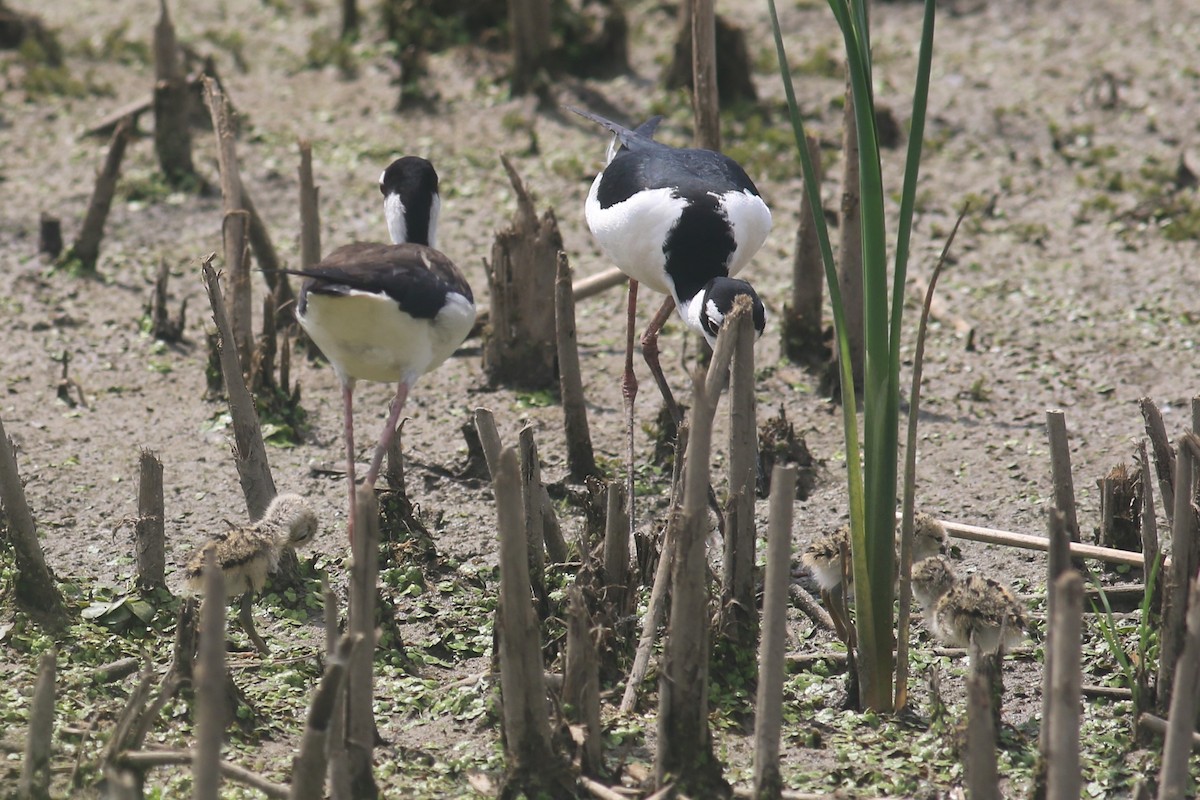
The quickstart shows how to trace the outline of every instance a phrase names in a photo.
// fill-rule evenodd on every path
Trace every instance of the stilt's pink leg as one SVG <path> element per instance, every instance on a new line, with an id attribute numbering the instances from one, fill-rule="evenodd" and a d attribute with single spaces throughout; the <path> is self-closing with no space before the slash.
<path id="1" fill-rule="evenodd" d="M 630 542 L 632 544 L 635 526 L 634 503 L 634 402 L 638 389 L 638 384 L 633 367 L 633 357 L 636 317 L 636 304 L 638 284 L 636 280 L 630 279 L 628 293 L 627 326 L 627 348 L 622 387 L 622 391 L 625 402 L 626 420 L 627 466 L 627 508 Z"/>
<path id="2" fill-rule="evenodd" d="M 392 402 L 388 418 L 374 453 L 370 467 L 364 482 L 365 487 L 373 489 L 382 465 L 383 458 L 387 451 L 393 437 L 409 391 L 409 382 L 401 381 Z"/>
<path id="3" fill-rule="evenodd" d="M 644 358 L 650 369 L 673 421 L 677 428 L 683 423 L 682 413 L 664 376 L 659 359 L 658 339 L 659 333 L 675 307 L 674 299 L 668 296 L 648 326 L 641 340 Z"/>
<path id="4" fill-rule="evenodd" d="M 353 396 L 354 382 L 343 380 L 342 385 L 344 412 L 344 438 L 346 446 L 347 466 L 346 473 L 347 477 L 349 500 L 348 531 L 349 539 L 352 545 L 354 538 L 354 523 L 356 499 L 355 455 L 353 429 Z"/>

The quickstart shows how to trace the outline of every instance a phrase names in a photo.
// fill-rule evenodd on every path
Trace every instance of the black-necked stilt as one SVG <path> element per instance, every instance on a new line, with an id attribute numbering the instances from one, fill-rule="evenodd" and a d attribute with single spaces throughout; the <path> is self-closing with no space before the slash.
<path id="1" fill-rule="evenodd" d="M 358 379 L 398 383 L 385 427 L 377 445 L 364 485 L 373 488 L 408 394 L 416 380 L 445 361 L 465 339 L 474 323 L 476 312 L 472 290 L 458 268 L 435 247 L 440 203 L 437 174 L 429 160 L 406 156 L 393 162 L 381 175 L 379 184 L 392 245 L 359 243 L 342 246 L 317 264 L 296 273 L 306 276 L 297 304 L 297 320 L 333 365 L 342 385 L 349 494 L 349 531 L 353 537 L 355 481 L 353 427 L 353 389 Z"/>
<path id="2" fill-rule="evenodd" d="M 765 326 L 765 308 L 750 283 L 733 278 L 762 246 L 771 227 L 771 214 L 750 177 L 732 158 L 714 151 L 673 147 L 655 141 L 652 136 L 662 118 L 657 116 L 633 130 L 589 112 L 572 108 L 575 113 L 607 127 L 615 136 L 608 149 L 607 162 L 593 182 L 585 204 L 586 223 L 603 251 L 630 279 L 627 312 L 627 348 L 622 387 L 626 408 L 630 525 L 634 523 L 632 511 L 633 413 L 638 384 L 633 369 L 633 347 L 638 283 L 644 283 L 667 297 L 642 336 L 643 355 L 676 425 L 681 423 L 681 414 L 663 374 L 659 361 L 658 334 L 674 307 L 687 326 L 700 333 L 710 345 L 714 344 L 723 319 L 739 295 L 751 298 L 755 328 L 761 336 Z"/>
<path id="3" fill-rule="evenodd" d="M 284 550 L 307 545 L 318 533 L 318 520 L 307 500 L 296 494 L 280 494 L 272 501 L 261 519 L 248 525 L 236 527 L 212 537 L 189 557 L 185 567 L 185 575 L 189 588 L 197 592 L 203 591 L 203 570 L 206 557 L 210 552 L 214 554 L 216 563 L 224 575 L 226 591 L 229 596 L 241 596 L 242 602 L 240 618 L 248 636 L 260 652 L 266 652 L 266 645 L 255 631 L 250 610 L 251 595 L 261 590 L 269 574 L 274 571 Z"/>

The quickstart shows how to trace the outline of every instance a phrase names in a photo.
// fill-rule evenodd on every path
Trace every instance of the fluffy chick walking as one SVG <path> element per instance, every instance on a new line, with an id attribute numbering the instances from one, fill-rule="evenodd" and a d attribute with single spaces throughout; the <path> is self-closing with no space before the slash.
<path id="1" fill-rule="evenodd" d="M 1024 608 L 1009 589 L 992 578 L 976 574 L 958 580 L 944 557 L 926 558 L 913 566 L 912 581 L 914 594 L 925 610 L 927 621 L 935 635 L 948 646 L 969 647 L 973 638 L 985 652 L 1012 648 L 1022 643 L 1027 635 L 1028 623 Z"/>
<path id="2" fill-rule="evenodd" d="M 239 621 L 257 650 L 265 654 L 269 649 L 254 628 L 251 610 L 252 595 L 262 589 L 269 574 L 274 572 L 284 549 L 304 546 L 312 540 L 318 531 L 318 520 L 307 500 L 296 494 L 280 494 L 271 502 L 262 518 L 245 526 L 231 528 L 212 537 L 191 555 L 185 566 L 185 575 L 189 588 L 198 593 L 203 591 L 203 568 L 208 553 L 213 553 L 217 564 L 223 573 L 228 596 L 241 595 Z"/>

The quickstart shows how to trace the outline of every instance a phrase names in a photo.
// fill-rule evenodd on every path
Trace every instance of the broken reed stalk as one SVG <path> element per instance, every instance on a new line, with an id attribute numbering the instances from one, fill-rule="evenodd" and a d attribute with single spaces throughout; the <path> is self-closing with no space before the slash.
<path id="1" fill-rule="evenodd" d="M 165 541 L 163 483 L 163 465 L 155 453 L 142 448 L 139 460 L 138 516 L 135 526 L 137 573 L 137 585 L 142 592 L 165 588 Z"/>
<path id="2" fill-rule="evenodd" d="M 373 658 L 376 647 L 375 626 L 375 605 L 378 575 L 378 549 L 380 538 L 378 504 L 374 491 L 360 486 L 356 495 L 354 528 L 355 536 L 352 544 L 353 562 L 350 579 L 348 628 L 350 635 L 361 640 L 351 653 L 346 681 L 346 709 L 345 746 L 352 796 L 356 798 L 375 798 L 378 793 L 372 770 L 373 754 L 377 734 L 373 713 Z"/>
<path id="3" fill-rule="evenodd" d="M 220 784 L 219 764 L 223 734 L 227 721 L 225 712 L 228 706 L 225 694 L 225 618 L 226 592 L 224 575 L 216 559 L 216 552 L 210 549 L 205 555 L 203 572 L 204 592 L 200 615 L 199 655 L 194 673 L 195 695 L 196 741 L 192 766 L 194 800 L 218 800 Z"/>
<path id="4" fill-rule="evenodd" d="M 1047 800 L 1075 800 L 1081 796 L 1080 740 L 1081 658 L 1083 579 L 1077 571 L 1069 568 L 1053 582 L 1051 590 L 1055 595 L 1054 610 L 1047 625 L 1055 630 L 1051 643 L 1054 653 L 1050 663 L 1048 740 L 1043 747 L 1047 763 Z"/>
<path id="5" fill-rule="evenodd" d="M 168 287 L 170 272 L 166 259 L 160 256 L 151 306 L 152 336 L 156 339 L 168 342 L 181 342 L 186 326 L 186 313 L 188 298 L 181 299 L 179 318 L 171 320 L 168 306 Z"/>
<path id="6" fill-rule="evenodd" d="M 253 345 L 251 298 L 248 255 L 249 219 L 246 211 L 236 155 L 234 126 L 230 118 L 230 111 L 226 98 L 215 81 L 205 75 L 201 81 L 217 138 L 217 149 L 223 205 L 222 233 L 225 268 L 229 273 L 229 291 L 226 297 L 227 312 L 232 324 L 232 338 L 227 340 L 236 350 L 244 373 L 249 368 Z"/>
<path id="7" fill-rule="evenodd" d="M 603 552 L 603 570 L 604 596 L 618 618 L 627 614 L 632 596 L 630 589 L 630 545 L 623 484 L 617 480 L 607 483 L 605 528 Z"/>
<path id="8" fill-rule="evenodd" d="M 785 308 L 781 327 L 783 352 L 791 362 L 817 363 L 824 348 L 822 329 L 823 294 L 825 276 L 821 257 L 813 208 L 807 192 L 801 192 L 800 215 L 793 257 L 790 305 Z M 822 174 L 819 143 L 815 137 L 807 136 L 806 142 L 816 184 L 820 185 Z"/>
<path id="9" fill-rule="evenodd" d="M 1200 581 L 1192 580 L 1189 585 L 1185 637 L 1173 678 L 1168 723 L 1159 777 L 1159 800 L 1181 800 L 1188 796 L 1189 772 L 1189 757 L 1192 747 L 1200 683 Z M 1182 457 L 1178 466 L 1182 468 Z"/>
<path id="10" fill-rule="evenodd" d="M 1006 531 L 961 523 L 943 519 L 939 520 L 952 538 L 1017 548 L 1047 552 L 1050 548 L 1049 540 L 1045 537 Z M 1068 541 L 1068 555 L 1072 558 L 1087 558 L 1113 564 L 1122 564 L 1141 568 L 1144 563 L 1143 555 L 1139 553 L 1087 544 Z M 1172 562 L 1168 557 L 1166 563 Z"/>
<path id="11" fill-rule="evenodd" d="M 1163 572 L 1166 576 L 1166 585 L 1164 589 L 1164 609 L 1159 636 L 1160 652 L 1157 686 L 1157 708 L 1164 712 L 1171 703 L 1177 659 L 1182 650 L 1185 632 L 1188 593 L 1191 580 L 1196 573 L 1195 563 L 1198 545 L 1197 519 L 1192 502 L 1192 485 L 1196 462 L 1195 444 L 1198 440 L 1194 434 L 1187 433 L 1180 437 L 1175 463 L 1174 506 L 1171 533 L 1172 555 L 1169 568 L 1164 563 Z"/>
<path id="12" fill-rule="evenodd" d="M 530 577 L 521 488 L 521 472 L 516 451 L 506 447 L 500 454 L 493 483 L 500 541 L 499 649 L 505 741 L 509 790 L 540 785 L 539 774 L 555 770 L 558 762 L 553 749 L 546 700 L 539 627 L 530 596 Z"/>
<path id="13" fill-rule="evenodd" d="M 661 788 L 673 782 L 677 790 L 702 797 L 729 793 L 714 754 L 708 722 L 709 609 L 706 546 L 709 524 L 707 505 L 713 418 L 718 394 L 707 392 L 699 375 L 693 381 L 693 404 L 684 478 L 684 499 L 681 513 L 673 517 L 667 535 L 675 541 L 671 572 L 671 611 L 660 671 L 655 786 Z M 725 325 L 721 334 L 729 344 L 731 328 L 736 333 L 735 326 Z"/>
<path id="14" fill-rule="evenodd" d="M 967 707 L 967 748 L 965 769 L 968 794 L 972 800 L 999 800 L 996 748 L 997 730 L 992 690 L 994 674 L 998 668 L 998 661 L 993 654 L 983 654 L 977 643 L 973 641 L 970 647 L 970 669 L 966 679 Z"/>
<path id="15" fill-rule="evenodd" d="M 557 257 L 557 270 L 555 284 L 555 316 L 560 395 L 563 409 L 567 451 L 568 470 L 571 480 L 581 482 L 591 475 L 598 474 L 589 429 L 580 365 L 576 329 L 576 319 L 572 287 L 571 270 L 565 252 L 560 250 Z"/>
<path id="16" fill-rule="evenodd" d="M 312 143 L 306 139 L 300 139 L 298 146 L 300 156 L 299 175 L 300 245 L 300 269 L 307 269 L 319 261 L 321 257 L 319 214 L 319 188 L 315 185 L 312 164 Z"/>
<path id="17" fill-rule="evenodd" d="M 550 49 L 551 35 L 550 5 L 536 0 L 513 0 L 507 4 L 512 56 L 511 89 L 512 95 L 525 95 L 537 89 L 540 81 L 539 74 Z"/>
<path id="18" fill-rule="evenodd" d="M 192 765 L 194 772 L 198 754 L 191 750 L 155 750 L 123 753 L 120 758 L 122 765 L 142 771 L 153 767 L 179 765 Z M 222 760 L 214 767 L 221 776 L 242 784 L 261 793 L 272 800 L 288 800 L 290 791 L 287 785 L 278 784 L 235 764 Z M 141 792 L 130 797 L 142 797 Z"/>
<path id="19" fill-rule="evenodd" d="M 775 465 L 772 475 L 766 553 L 766 572 L 763 588 L 763 615 L 760 639 L 758 682 L 755 708 L 753 794 L 757 800 L 779 799 L 783 784 L 779 761 L 783 703 L 783 689 L 787 643 L 786 623 L 789 599 L 792 518 L 797 474 L 794 466 Z"/>
<path id="20" fill-rule="evenodd" d="M 603 773 L 603 732 L 600 709 L 599 661 L 596 644 L 591 633 L 593 625 L 581 587 L 573 585 L 568 588 L 566 663 L 563 677 L 562 700 L 568 722 L 582 727 L 582 735 L 580 767 L 584 774 L 598 776 Z"/>
<path id="21" fill-rule="evenodd" d="M 329 796 L 333 800 L 352 800 L 349 768 L 345 745 L 346 701 L 345 680 L 343 679 L 334 698 L 334 705 L 325 744 L 325 750 L 328 767 Z M 339 641 L 339 611 L 337 598 L 326 579 L 322 579 L 323 615 L 326 635 L 325 648 L 327 660 L 335 660 Z M 355 649 L 362 640 L 354 638 Z M 347 659 L 353 659 L 353 649 Z M 345 666 L 348 673 L 350 664 Z"/>
<path id="22" fill-rule="evenodd" d="M 297 754 L 293 759 L 293 768 L 289 800 L 321 800 L 325 795 L 328 741 L 336 711 L 339 706 L 337 699 L 343 689 L 346 670 L 356 644 L 362 640 L 358 635 L 343 635 L 334 649 L 330 651 L 322 678 L 313 694 L 303 736 Z"/>
<path id="23" fill-rule="evenodd" d="M 728 493 L 721 599 L 722 635 L 740 647 L 753 650 L 758 632 L 758 623 L 754 576 L 756 532 L 754 512 L 757 447 L 757 429 L 755 395 L 754 343 L 755 337 L 752 314 L 742 313 L 737 319 L 736 343 L 730 365 L 730 425 L 728 443 Z"/>
<path id="24" fill-rule="evenodd" d="M 1056 508 L 1063 513 L 1067 531 L 1072 542 L 1080 542 L 1080 537 L 1076 511 L 1076 504 L 1071 467 L 1069 444 L 1064 412 L 1060 410 L 1046 410 L 1046 427 L 1050 451 L 1052 476 Z"/>
<path id="25" fill-rule="evenodd" d="M 8 437 L 0 420 L 0 503 L 7 518 L 7 538 L 13 549 L 16 563 L 15 590 L 17 602 L 24 610 L 42 615 L 47 622 L 56 627 L 66 619 L 62 597 L 48 568 L 18 470 L 14 443 Z"/>
<path id="26" fill-rule="evenodd" d="M 697 148 L 719 151 L 721 143 L 716 45 L 716 20 L 714 0 L 691 0 L 692 69 L 693 79 L 693 106 L 695 126 L 694 138 Z"/>
<path id="27" fill-rule="evenodd" d="M 1143 504 L 1141 518 L 1141 534 L 1144 576 L 1149 576 L 1160 555 L 1160 549 L 1153 486 L 1145 439 L 1140 439 L 1138 445 L 1138 459 L 1143 495 Z M 1163 591 L 1162 586 L 1164 582 L 1161 578 L 1163 571 L 1160 564 L 1160 579 L 1156 580 L 1153 587 L 1147 585 L 1147 589 L 1152 591 L 1153 595 L 1147 607 L 1154 610 L 1161 616 Z"/>
<path id="28" fill-rule="evenodd" d="M 490 474 L 494 482 L 497 472 L 502 445 L 493 414 L 490 409 L 480 407 L 474 411 L 474 421 Z"/>
<path id="29" fill-rule="evenodd" d="M 276 492 L 253 399 L 245 384 L 244 373 L 237 350 L 229 345 L 236 341 L 226 310 L 217 272 L 211 265 L 215 254 L 211 254 L 203 261 L 202 272 L 218 332 L 217 346 L 234 430 L 234 456 L 240 482 L 251 520 L 260 519 Z"/>
<path id="30" fill-rule="evenodd" d="M 1139 401 L 1139 406 L 1144 419 L 1146 433 L 1150 441 L 1160 493 L 1168 526 L 1172 525 L 1174 510 L 1174 481 L 1175 455 L 1170 445 L 1165 426 L 1158 408 L 1150 397 L 1141 397 Z"/>
<path id="31" fill-rule="evenodd" d="M 61 219 L 44 211 L 39 216 L 38 253 L 47 255 L 53 259 L 58 257 L 62 251 L 63 247 Z"/>
<path id="32" fill-rule="evenodd" d="M 28 735 L 25 744 L 24 755 L 17 792 L 19 798 L 49 798 L 51 770 L 50 763 L 54 725 L 56 689 L 56 650 L 52 648 L 42 654 L 39 660 L 38 675 L 29 711 Z"/>
<path id="33" fill-rule="evenodd" d="M 911 583 L 912 549 L 915 509 L 918 426 L 925 347 L 936 286 L 959 228 L 969 209 L 969 203 L 962 208 L 931 272 L 928 286 L 924 293 L 915 346 L 907 420 L 901 505 L 900 546 L 898 569 L 899 578 L 894 708 L 899 709 L 906 707 L 908 690 L 908 652 L 911 606 Z"/>
<path id="34" fill-rule="evenodd" d="M 95 270 L 104 228 L 115 191 L 125 150 L 133 132 L 133 121 L 127 117 L 119 122 L 112 136 L 104 164 L 97 176 L 95 186 L 79 232 L 72 246 L 65 256 L 65 260 L 77 262 L 82 270 L 89 273 Z"/>

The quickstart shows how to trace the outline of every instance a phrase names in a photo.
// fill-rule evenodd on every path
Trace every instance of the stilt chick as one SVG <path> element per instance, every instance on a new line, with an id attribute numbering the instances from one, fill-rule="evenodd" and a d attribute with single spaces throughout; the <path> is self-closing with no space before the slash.
<path id="1" fill-rule="evenodd" d="M 843 601 L 843 563 L 842 552 L 849 554 L 850 540 L 850 530 L 848 525 L 844 525 L 832 533 L 821 534 L 810 543 L 801 557 L 801 562 L 811 573 L 818 584 L 822 602 L 831 617 L 837 634 L 843 642 L 848 641 L 849 617 Z M 853 584 L 848 581 L 847 590 Z"/>
<path id="2" fill-rule="evenodd" d="M 997 650 L 1003 628 L 1003 644 L 1005 649 L 1019 645 L 1027 635 L 1028 624 L 1023 607 L 1010 590 L 992 578 L 976 574 L 958 580 L 945 557 L 926 558 L 913 566 L 912 581 L 914 596 L 923 607 L 930 628 L 938 639 L 950 646 L 968 647 L 973 637 L 985 652 Z"/>
<path id="3" fill-rule="evenodd" d="M 250 608 L 251 596 L 262 589 L 268 575 L 275 570 L 284 549 L 303 546 L 310 542 L 318 531 L 318 520 L 307 500 L 296 494 L 280 494 L 273 500 L 261 520 L 214 535 L 187 560 L 185 575 L 189 588 L 199 593 L 203 588 L 203 569 L 206 555 L 212 551 L 224 575 L 227 593 L 230 597 L 241 595 L 239 619 L 258 651 L 267 653 L 266 645 L 254 628 Z"/>

